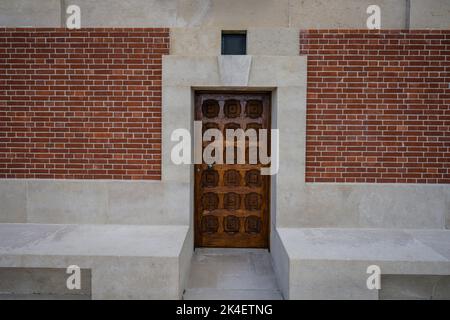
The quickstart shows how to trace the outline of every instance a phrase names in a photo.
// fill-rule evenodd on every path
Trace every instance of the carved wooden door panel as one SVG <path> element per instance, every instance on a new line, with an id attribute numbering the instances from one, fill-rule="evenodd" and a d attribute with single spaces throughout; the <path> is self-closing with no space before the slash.
<path id="1" fill-rule="evenodd" d="M 249 141 L 246 140 L 246 157 L 245 164 L 225 164 L 225 153 L 223 164 L 215 164 L 211 167 L 204 163 L 195 166 L 195 246 L 206 247 L 267 248 L 269 244 L 270 176 L 260 174 L 260 168 L 264 166 L 258 160 L 258 164 L 249 164 Z M 202 131 L 213 128 L 221 131 L 225 139 L 225 129 L 256 129 L 268 129 L 269 136 L 267 149 L 270 155 L 270 93 L 196 93 L 195 100 L 195 119 L 202 122 Z M 211 142 L 207 141 L 202 143 L 203 149 Z M 224 154 L 226 149 L 225 145 L 231 145 L 224 143 Z M 235 146 L 235 159 L 237 149 Z"/>

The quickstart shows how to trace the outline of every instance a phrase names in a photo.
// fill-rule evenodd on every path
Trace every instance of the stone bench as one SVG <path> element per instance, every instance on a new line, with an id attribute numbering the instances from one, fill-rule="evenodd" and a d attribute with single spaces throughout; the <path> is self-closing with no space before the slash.
<path id="1" fill-rule="evenodd" d="M 280 246 L 277 252 L 280 261 L 275 263 L 279 281 L 282 285 L 285 298 L 294 299 L 368 299 L 393 298 L 395 290 L 404 292 L 397 292 L 401 296 L 409 298 L 422 298 L 427 297 L 450 298 L 450 230 L 425 230 L 349 229 L 338 229 L 328 228 L 324 229 L 276 228 Z M 369 265 L 378 265 L 381 270 L 381 290 L 369 290 L 366 284 L 367 278 L 371 275 L 366 273 Z M 433 284 L 432 293 L 426 293 L 426 283 L 430 284 L 430 281 L 422 281 L 424 277 L 432 277 Z M 409 288 L 392 288 L 392 283 L 405 285 Z M 408 290 L 417 291 L 408 296 Z M 390 294 L 382 294 L 389 290 Z"/>
<path id="2" fill-rule="evenodd" d="M 7 224 L 0 224 L 0 268 L 66 268 L 71 265 L 76 265 L 83 269 L 89 269 L 91 276 L 91 293 L 93 299 L 181 299 L 184 281 L 190 264 L 188 233 L 188 226 L 145 226 L 123 225 L 83 225 L 39 224 Z"/>

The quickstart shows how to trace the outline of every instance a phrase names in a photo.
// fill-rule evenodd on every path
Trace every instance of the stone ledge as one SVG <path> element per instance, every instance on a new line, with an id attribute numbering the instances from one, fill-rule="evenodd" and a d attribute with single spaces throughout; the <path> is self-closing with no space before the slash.
<path id="1" fill-rule="evenodd" d="M 61 225 L 39 224 L 0 224 L 0 267 L 15 268 L 66 268 L 73 263 L 83 269 L 90 269 L 92 273 L 92 299 L 177 299 L 181 297 L 185 267 L 181 257 L 186 249 L 185 243 L 188 239 L 188 226 L 142 226 L 108 225 Z"/>
<path id="2" fill-rule="evenodd" d="M 288 264 L 288 274 L 278 274 L 279 281 L 288 276 L 289 287 L 286 293 L 290 299 L 378 299 L 378 291 L 366 289 L 366 281 L 369 276 L 366 272 L 369 265 L 379 265 L 382 275 L 450 275 L 450 230 L 415 230 L 355 229 L 320 228 L 312 229 L 290 228 L 278 228 L 277 231 L 286 252 Z"/>

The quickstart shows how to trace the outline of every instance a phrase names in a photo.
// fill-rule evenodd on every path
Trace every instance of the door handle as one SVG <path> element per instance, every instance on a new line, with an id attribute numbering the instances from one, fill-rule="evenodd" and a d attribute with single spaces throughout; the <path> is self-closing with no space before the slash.
<path id="1" fill-rule="evenodd" d="M 211 170 L 214 166 L 214 162 L 211 164 L 209 164 L 207 165 L 209 170 Z"/>

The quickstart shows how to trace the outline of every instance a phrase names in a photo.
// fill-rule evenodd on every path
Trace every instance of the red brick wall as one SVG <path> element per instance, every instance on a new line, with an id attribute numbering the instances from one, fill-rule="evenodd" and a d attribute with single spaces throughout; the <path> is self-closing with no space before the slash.
<path id="1" fill-rule="evenodd" d="M 450 31 L 414 31 L 312 30 L 301 32 L 300 38 L 301 54 L 308 54 L 307 138 L 306 165 L 306 181 L 312 182 L 450 183 Z"/>
<path id="2" fill-rule="evenodd" d="M 0 178 L 137 179 L 161 179 L 161 87 L 162 55 L 169 52 L 169 29 L 85 29 L 74 31 L 63 29 L 24 28 L 20 29 L 0 28 Z"/>

